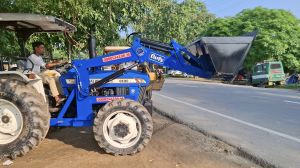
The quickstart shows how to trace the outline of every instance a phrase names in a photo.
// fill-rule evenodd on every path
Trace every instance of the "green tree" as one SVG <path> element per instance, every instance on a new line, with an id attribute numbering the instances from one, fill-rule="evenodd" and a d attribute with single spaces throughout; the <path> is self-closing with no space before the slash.
<path id="1" fill-rule="evenodd" d="M 244 10 L 240 13 L 233 17 L 223 18 L 219 18 L 215 20 L 209 25 L 207 29 L 203 35 L 210 36 L 232 36 L 241 35 L 247 32 L 250 32 L 256 29 L 260 32 L 259 33 L 251 48 L 247 58 L 246 58 L 244 66 L 249 69 L 257 62 L 265 60 L 281 60 L 285 66 L 285 70 L 290 71 L 300 71 L 300 22 L 294 15 L 287 11 L 278 9 L 268 9 L 260 7 L 256 7 L 258 8 Z"/>
<path id="2" fill-rule="evenodd" d="M 0 43 L 0 57 L 3 56 L 14 55 L 14 56 L 19 54 L 20 49 L 16 38 L 14 34 L 5 30 L 0 30 L 0 36 L 1 34 Z"/>
<path id="3" fill-rule="evenodd" d="M 144 17 L 132 27 L 136 30 L 143 33 L 149 38 L 165 42 L 169 42 L 171 38 L 175 39 L 179 42 L 183 44 L 190 42 L 199 36 L 206 28 L 207 24 L 213 20 L 214 16 L 208 12 L 205 6 L 202 2 L 194 0 L 188 0 L 180 2 L 173 0 L 155 0 L 147 4 L 149 8 L 146 11 L 146 16 Z"/>
<path id="4" fill-rule="evenodd" d="M 133 24 L 145 14 L 146 7 L 142 1 L 126 0 L 63 0 L 65 1 L 57 0 L 14 0 L 1 0 L 0 12 L 21 13 L 35 13 L 54 16 L 63 19 L 77 27 L 77 31 L 72 35 L 74 39 L 78 41 L 80 45 L 76 48 L 78 51 L 85 50 L 87 42 L 86 41 L 91 28 L 95 28 L 95 35 L 97 40 L 98 50 L 102 47 L 110 44 L 119 38 L 119 29 L 126 29 L 128 24 Z M 46 41 L 48 50 L 58 49 L 58 50 L 66 48 L 67 44 L 62 34 L 39 34 L 31 36 L 30 41 L 37 40 Z M 11 45 L 16 46 L 15 38 L 11 33 L 2 31 L 0 35 L 5 34 L 5 38 L 1 38 L 0 43 L 2 47 L 6 42 L 10 42 Z M 7 46 L 5 51 L 0 51 L 2 55 L 9 53 L 13 54 L 14 50 L 13 47 L 9 48 Z M 52 45 L 56 43 L 62 44 L 58 48 Z M 30 50 L 29 40 L 27 47 Z"/>

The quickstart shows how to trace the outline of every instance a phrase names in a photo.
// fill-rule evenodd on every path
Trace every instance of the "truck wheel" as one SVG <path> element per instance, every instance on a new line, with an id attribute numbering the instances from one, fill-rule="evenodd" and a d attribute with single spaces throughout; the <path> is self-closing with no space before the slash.
<path id="1" fill-rule="evenodd" d="M 151 116 L 145 107 L 139 103 L 128 99 L 118 100 L 107 103 L 102 109 L 100 109 L 96 117 L 95 117 L 93 129 L 95 138 L 99 146 L 109 153 L 116 155 L 124 155 L 133 154 L 141 151 L 147 144 L 150 140 L 152 135 L 153 129 L 153 124 Z"/>
<path id="2" fill-rule="evenodd" d="M 43 140 L 46 135 L 49 128 L 50 116 L 48 111 L 48 107 L 43 98 L 40 94 L 38 94 L 32 86 L 27 85 L 22 82 L 15 80 L 1 80 L 0 83 L 0 157 L 9 157 L 14 159 L 18 156 L 22 156 L 39 144 Z"/>

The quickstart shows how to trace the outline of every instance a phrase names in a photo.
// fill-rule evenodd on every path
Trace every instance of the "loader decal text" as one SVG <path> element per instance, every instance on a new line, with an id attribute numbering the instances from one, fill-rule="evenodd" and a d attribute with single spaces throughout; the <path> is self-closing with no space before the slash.
<path id="1" fill-rule="evenodd" d="M 100 102 L 107 102 L 115 100 L 120 100 L 125 98 L 123 97 L 99 97 L 95 99 L 97 100 L 95 101 Z"/>
<path id="2" fill-rule="evenodd" d="M 120 54 L 107 57 L 103 58 L 102 59 L 103 62 L 108 62 L 116 60 L 125 58 L 130 57 L 131 57 L 131 53 L 129 52 L 124 53 Z"/>
<path id="3" fill-rule="evenodd" d="M 163 63 L 164 61 L 164 57 L 153 53 L 150 55 L 150 59 L 154 61 L 159 63 Z"/>

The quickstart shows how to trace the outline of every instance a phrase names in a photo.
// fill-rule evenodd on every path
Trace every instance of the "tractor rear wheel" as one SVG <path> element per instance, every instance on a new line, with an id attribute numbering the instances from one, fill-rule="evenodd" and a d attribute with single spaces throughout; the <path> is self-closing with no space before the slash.
<path id="1" fill-rule="evenodd" d="M 124 155 L 133 154 L 138 152 L 142 150 L 147 144 L 150 140 L 152 135 L 153 129 L 153 124 L 151 116 L 145 107 L 139 103 L 132 100 L 125 99 L 123 100 L 118 100 L 107 103 L 102 109 L 100 109 L 96 117 L 95 117 L 93 129 L 95 138 L 99 146 L 109 153 L 116 155 Z"/>
<path id="2" fill-rule="evenodd" d="M 48 111 L 48 107 L 42 96 L 31 86 L 17 80 L 11 80 L 1 79 L 0 82 L 0 157 L 9 157 L 13 159 L 18 156 L 22 156 L 24 155 L 38 145 L 45 137 L 49 128 L 50 116 Z"/>

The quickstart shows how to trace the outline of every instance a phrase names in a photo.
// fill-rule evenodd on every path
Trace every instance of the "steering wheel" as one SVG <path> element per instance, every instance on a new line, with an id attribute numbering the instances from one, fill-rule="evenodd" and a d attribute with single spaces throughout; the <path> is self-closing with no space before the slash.
<path id="1" fill-rule="evenodd" d="M 71 70 L 72 64 L 68 62 L 64 62 L 62 63 L 61 63 L 53 67 L 53 69 L 54 69 L 60 73 L 62 73 L 60 74 L 66 73 L 70 68 Z"/>

